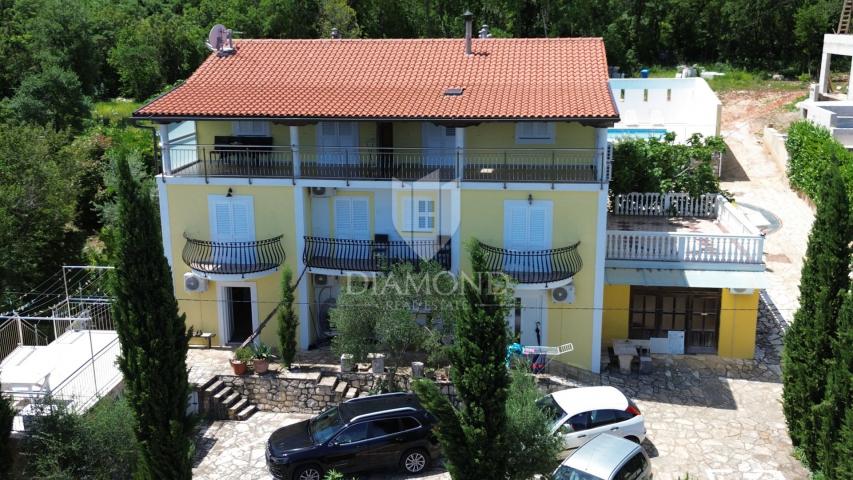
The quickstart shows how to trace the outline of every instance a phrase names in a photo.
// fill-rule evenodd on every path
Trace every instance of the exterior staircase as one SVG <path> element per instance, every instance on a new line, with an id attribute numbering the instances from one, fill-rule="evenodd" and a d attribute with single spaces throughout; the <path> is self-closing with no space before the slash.
<path id="1" fill-rule="evenodd" d="M 357 388 L 349 385 L 348 382 L 341 380 L 335 375 L 322 375 L 317 384 L 317 393 L 327 397 L 331 401 L 338 403 L 355 398 L 367 396 L 367 392 L 361 391 Z"/>
<path id="2" fill-rule="evenodd" d="M 204 398 L 199 400 L 207 403 L 207 410 L 211 416 L 220 419 L 241 420 L 245 420 L 253 415 L 258 409 L 256 405 L 251 404 L 238 392 L 227 386 L 215 376 L 200 388 Z"/>
<path id="3" fill-rule="evenodd" d="M 838 28 L 836 33 L 841 34 L 850 34 L 851 17 L 853 17 L 853 0 L 844 0 L 840 17 L 839 22 Z"/>

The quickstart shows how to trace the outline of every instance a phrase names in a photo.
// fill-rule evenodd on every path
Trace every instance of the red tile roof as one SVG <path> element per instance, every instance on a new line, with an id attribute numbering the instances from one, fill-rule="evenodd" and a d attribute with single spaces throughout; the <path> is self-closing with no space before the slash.
<path id="1" fill-rule="evenodd" d="M 416 119 L 503 119 L 526 118 L 561 119 L 613 119 L 618 117 L 608 85 L 608 72 L 604 43 L 600 38 L 500 39 L 473 39 L 473 55 L 465 56 L 463 39 L 236 40 L 236 54 L 220 57 L 212 54 L 185 83 L 139 109 L 135 117 L 242 117 L 308 119 L 325 118 Z M 465 90 L 461 96 L 448 96 L 443 93 L 450 87 L 461 87 Z"/>

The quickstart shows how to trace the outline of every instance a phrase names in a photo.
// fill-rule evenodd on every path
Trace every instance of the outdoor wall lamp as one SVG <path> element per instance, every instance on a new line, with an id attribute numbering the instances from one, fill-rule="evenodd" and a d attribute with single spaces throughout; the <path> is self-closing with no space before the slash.
<path id="1" fill-rule="evenodd" d="M 233 195 L 233 191 L 231 187 L 229 187 L 226 196 L 226 198 L 231 198 Z"/>
<path id="2" fill-rule="evenodd" d="M 532 194 L 529 194 L 527 199 L 530 206 L 531 205 L 532 207 L 533 199 Z"/>

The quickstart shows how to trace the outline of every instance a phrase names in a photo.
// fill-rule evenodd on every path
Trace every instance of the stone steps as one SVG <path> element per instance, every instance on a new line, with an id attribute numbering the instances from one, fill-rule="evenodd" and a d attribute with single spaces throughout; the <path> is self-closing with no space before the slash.
<path id="1" fill-rule="evenodd" d="M 237 420 L 245 420 L 252 416 L 258 409 L 255 405 L 249 405 L 239 412 L 237 414 Z"/>
<path id="2" fill-rule="evenodd" d="M 358 395 L 359 391 L 354 387 L 349 387 L 346 392 L 344 396 L 344 400 L 349 400 L 354 398 Z"/>

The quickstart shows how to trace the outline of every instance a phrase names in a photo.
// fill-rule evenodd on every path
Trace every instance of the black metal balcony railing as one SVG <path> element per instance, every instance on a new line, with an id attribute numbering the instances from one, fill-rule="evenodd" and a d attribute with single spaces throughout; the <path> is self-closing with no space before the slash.
<path id="1" fill-rule="evenodd" d="M 521 284 L 546 284 L 568 279 L 581 270 L 583 262 L 577 251 L 579 242 L 569 246 L 555 249 L 532 251 L 509 250 L 480 243 L 483 252 L 487 271 L 505 273 Z"/>
<path id="2" fill-rule="evenodd" d="M 606 180 L 609 171 L 605 149 L 568 149 L 552 148 L 528 149 L 460 149 L 344 147 L 233 145 L 173 145 L 168 150 L 171 175 L 201 177 L 284 178 L 306 178 L 347 180 L 382 180 L 397 179 L 409 181 L 432 177 L 439 181 L 494 182 L 598 183 Z"/>
<path id="3" fill-rule="evenodd" d="M 205 274 L 216 274 L 243 275 L 263 272 L 277 269 L 285 259 L 285 253 L 281 242 L 282 236 L 258 241 L 244 242 L 217 242 L 194 239 L 184 234 L 186 241 L 182 254 L 183 262 L 193 270 Z"/>
<path id="4" fill-rule="evenodd" d="M 306 236 L 303 258 L 306 266 L 313 268 L 320 268 L 344 271 L 378 272 L 386 271 L 396 264 L 403 263 L 417 264 L 421 261 L 435 260 L 446 270 L 450 270 L 451 256 L 450 245 L 436 240 L 390 241 L 360 240 L 351 240 Z"/>

